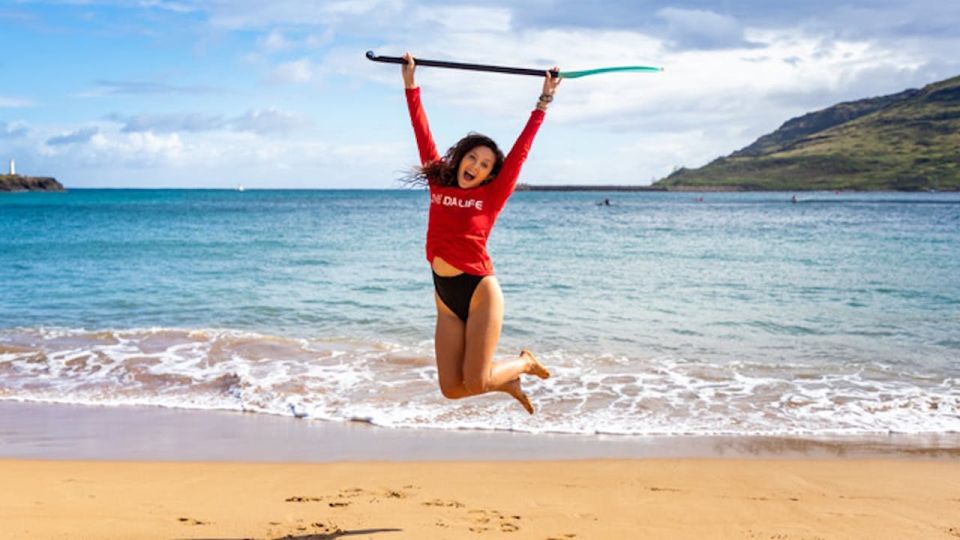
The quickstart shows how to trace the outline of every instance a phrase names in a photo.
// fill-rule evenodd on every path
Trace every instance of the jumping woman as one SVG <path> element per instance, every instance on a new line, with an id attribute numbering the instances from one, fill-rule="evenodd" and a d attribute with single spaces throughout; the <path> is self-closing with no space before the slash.
<path id="1" fill-rule="evenodd" d="M 429 186 L 430 205 L 425 256 L 432 266 L 437 314 L 435 343 L 440 389 L 445 398 L 456 399 L 497 391 L 505 392 L 518 400 L 531 415 L 535 410 L 521 387 L 520 375 L 527 374 L 546 379 L 551 374 L 530 351 L 523 350 L 517 359 L 497 362 L 493 358 L 500 336 L 503 318 L 503 296 L 486 249 L 487 240 L 497 217 L 514 189 L 522 166 L 561 80 L 546 72 L 540 97 L 524 129 L 506 157 L 492 139 L 475 133 L 468 134 L 441 157 L 433 140 L 414 77 L 415 60 L 408 52 L 401 67 L 406 97 L 422 164 L 416 171 L 414 179 Z"/>

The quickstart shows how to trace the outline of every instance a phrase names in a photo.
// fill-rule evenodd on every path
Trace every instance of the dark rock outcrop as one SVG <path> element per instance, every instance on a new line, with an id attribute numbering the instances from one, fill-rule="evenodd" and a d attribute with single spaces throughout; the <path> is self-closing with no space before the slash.
<path id="1" fill-rule="evenodd" d="M 43 191 L 60 192 L 65 191 L 64 186 L 58 182 L 55 178 L 49 177 L 35 177 L 16 175 L 0 175 L 0 192 L 31 191 Z"/>

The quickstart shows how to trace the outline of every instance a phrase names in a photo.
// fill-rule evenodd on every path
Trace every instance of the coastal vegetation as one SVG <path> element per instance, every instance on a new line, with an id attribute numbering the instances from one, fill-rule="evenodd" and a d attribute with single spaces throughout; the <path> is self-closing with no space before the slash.
<path id="1" fill-rule="evenodd" d="M 896 94 L 843 103 L 789 120 L 777 130 L 761 137 L 751 145 L 699 168 L 680 168 L 652 186 L 673 190 L 852 190 L 949 191 L 960 190 L 960 76 Z"/>

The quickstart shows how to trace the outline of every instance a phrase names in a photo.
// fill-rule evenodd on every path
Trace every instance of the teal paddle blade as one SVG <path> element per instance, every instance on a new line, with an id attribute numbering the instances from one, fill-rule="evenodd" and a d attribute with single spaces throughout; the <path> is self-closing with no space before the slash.
<path id="1" fill-rule="evenodd" d="M 663 71 L 663 67 L 641 66 L 621 66 L 619 67 L 610 67 L 576 71 L 561 71 L 558 77 L 563 78 L 572 79 L 597 74 L 615 72 L 659 72 Z"/>

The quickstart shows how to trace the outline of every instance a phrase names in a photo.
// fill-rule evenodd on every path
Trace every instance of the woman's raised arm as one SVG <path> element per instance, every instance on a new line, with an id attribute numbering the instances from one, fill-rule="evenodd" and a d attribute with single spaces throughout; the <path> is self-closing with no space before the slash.
<path id="1" fill-rule="evenodd" d="M 550 71 L 546 71 L 541 94 L 538 99 L 536 106 L 523 130 L 506 157 L 503 165 L 495 180 L 491 184 L 491 190 L 494 196 L 494 206 L 501 207 L 512 193 L 516 185 L 522 166 L 528 155 L 537 132 L 544 119 L 546 111 L 553 98 L 561 79 L 552 76 Z M 555 72 L 559 70 L 558 66 L 554 68 Z"/>
<path id="2" fill-rule="evenodd" d="M 408 51 L 403 57 L 406 61 L 401 67 L 409 113 L 414 131 L 422 166 L 441 159 L 430 131 L 428 120 L 420 99 L 420 89 L 416 84 L 414 74 L 416 66 L 413 58 Z"/>

